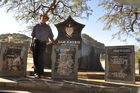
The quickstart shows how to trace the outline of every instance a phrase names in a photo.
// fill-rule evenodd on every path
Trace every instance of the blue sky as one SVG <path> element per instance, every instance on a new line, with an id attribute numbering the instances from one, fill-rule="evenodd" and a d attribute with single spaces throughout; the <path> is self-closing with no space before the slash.
<path id="1" fill-rule="evenodd" d="M 127 40 L 127 42 L 121 42 L 121 41 L 117 39 L 113 39 L 112 41 L 112 34 L 116 32 L 114 31 L 117 31 L 117 28 L 113 28 L 112 30 L 108 31 L 103 31 L 102 29 L 105 24 L 104 25 L 101 21 L 97 21 L 98 18 L 103 15 L 104 11 L 102 8 L 97 6 L 97 2 L 99 2 L 95 0 L 91 0 L 90 4 L 89 4 L 93 10 L 93 15 L 90 16 L 88 20 L 86 19 L 77 19 L 73 18 L 78 22 L 84 24 L 85 26 L 82 31 L 82 33 L 88 34 L 91 37 L 99 42 L 103 43 L 107 46 L 111 46 L 124 45 L 137 45 L 137 47 L 140 43 L 140 42 L 136 42 L 135 40 L 130 38 L 130 39 Z M 1 20 L 0 24 L 1 28 L 0 34 L 9 33 L 20 33 L 18 32 L 22 30 L 26 27 L 20 23 L 22 22 L 17 22 L 14 18 L 12 13 L 8 13 L 8 15 L 5 11 L 4 8 L 0 8 L 0 22 Z M 53 30 L 53 34 L 54 32 L 55 37 L 57 37 L 57 31 L 56 29 L 52 24 L 51 27 Z M 31 32 L 29 32 L 28 34 L 29 36 Z"/>

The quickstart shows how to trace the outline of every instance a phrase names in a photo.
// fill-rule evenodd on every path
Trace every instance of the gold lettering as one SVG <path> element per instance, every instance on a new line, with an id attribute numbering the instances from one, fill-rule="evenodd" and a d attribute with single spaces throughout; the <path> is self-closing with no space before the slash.
<path id="1" fill-rule="evenodd" d="M 76 44 L 80 44 L 80 41 L 58 41 L 58 43 L 63 43 L 61 44 L 67 43 Z"/>

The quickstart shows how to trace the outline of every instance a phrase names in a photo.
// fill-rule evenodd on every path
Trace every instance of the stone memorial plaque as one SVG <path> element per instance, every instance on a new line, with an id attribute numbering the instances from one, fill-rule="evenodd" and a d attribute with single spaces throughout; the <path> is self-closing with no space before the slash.
<path id="1" fill-rule="evenodd" d="M 23 77 L 21 76 L 26 76 L 26 72 L 27 58 L 28 45 L 23 44 L 19 43 L 1 43 L 0 46 L 1 50 L 0 51 L 0 76 L 19 76 Z"/>
<path id="2" fill-rule="evenodd" d="M 59 44 L 70 44 L 79 45 L 79 49 L 80 48 L 81 40 L 81 32 L 85 25 L 81 24 L 77 22 L 70 16 L 65 20 L 65 21 L 58 24 L 55 24 L 56 27 L 58 31 L 58 35 L 57 39 Z"/>
<path id="3" fill-rule="evenodd" d="M 65 79 L 66 80 L 77 80 L 78 66 L 78 60 L 77 53 L 78 47 L 76 46 L 65 46 L 55 45 L 54 47 L 53 45 L 52 60 L 52 78 L 55 79 L 61 80 Z"/>
<path id="4" fill-rule="evenodd" d="M 134 53 L 134 46 L 109 46 L 111 47 L 106 47 L 106 60 L 105 69 L 106 67 L 105 74 L 105 80 L 108 81 L 124 82 L 129 83 L 134 83 L 135 81 L 135 68 Z"/>

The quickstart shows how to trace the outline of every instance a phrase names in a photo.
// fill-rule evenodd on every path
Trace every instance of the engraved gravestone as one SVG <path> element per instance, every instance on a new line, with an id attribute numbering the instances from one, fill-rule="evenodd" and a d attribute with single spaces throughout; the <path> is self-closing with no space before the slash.
<path id="1" fill-rule="evenodd" d="M 105 79 L 108 81 L 126 82 L 130 83 L 134 83 L 135 81 L 135 68 L 134 53 L 134 46 L 109 46 L 111 47 L 106 47 L 106 64 Z"/>
<path id="2" fill-rule="evenodd" d="M 26 72 L 27 58 L 28 44 L 14 43 L 0 43 L 0 76 L 17 76 L 21 77 L 24 76 L 22 77 L 26 76 Z"/>
<path id="3" fill-rule="evenodd" d="M 58 31 L 58 38 L 57 36 L 58 45 L 54 45 L 53 47 L 52 58 L 52 78 L 55 79 L 60 79 L 75 80 L 77 79 L 78 67 L 78 63 L 80 60 L 80 51 L 79 53 L 81 46 L 81 31 L 84 26 L 83 24 L 78 23 L 75 21 L 70 17 L 68 17 L 68 19 L 61 23 L 54 25 L 57 27 Z"/>
<path id="4" fill-rule="evenodd" d="M 52 78 L 55 79 L 59 79 L 64 80 L 62 79 L 71 80 L 77 80 L 77 74 L 78 66 L 78 62 L 77 51 L 78 47 L 74 46 L 59 46 L 55 45 L 54 47 L 53 45 L 53 49 L 52 56 L 53 54 L 52 59 L 52 63 L 53 61 L 52 66 Z"/>

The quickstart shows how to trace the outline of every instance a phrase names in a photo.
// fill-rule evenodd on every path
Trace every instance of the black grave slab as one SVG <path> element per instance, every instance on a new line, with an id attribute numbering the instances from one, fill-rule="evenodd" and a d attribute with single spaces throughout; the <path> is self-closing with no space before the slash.
<path id="1" fill-rule="evenodd" d="M 17 43 L 0 43 L 0 76 L 13 76 L 13 77 L 15 76 L 22 77 L 26 76 L 26 70 L 27 60 L 28 48 L 29 44 Z"/>
<path id="2" fill-rule="evenodd" d="M 52 60 L 52 78 L 54 79 L 61 80 L 65 79 L 66 80 L 77 80 L 78 68 L 78 60 L 77 53 L 78 47 L 76 46 L 71 46 L 55 45 L 54 47 L 53 45 Z"/>
<path id="3" fill-rule="evenodd" d="M 134 46 L 109 46 L 111 47 L 106 47 L 106 64 L 105 79 L 108 81 L 125 82 L 130 83 L 134 83 L 135 81 L 135 68 L 134 53 Z"/>

